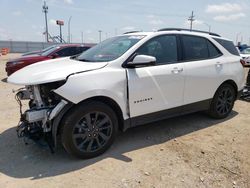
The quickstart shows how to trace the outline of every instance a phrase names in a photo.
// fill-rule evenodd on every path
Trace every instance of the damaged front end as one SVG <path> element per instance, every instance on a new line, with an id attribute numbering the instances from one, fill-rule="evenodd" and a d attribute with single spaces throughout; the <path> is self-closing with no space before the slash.
<path id="1" fill-rule="evenodd" d="M 54 152 L 54 148 L 56 143 L 56 137 L 57 127 L 59 122 L 58 119 L 55 121 L 56 118 L 63 110 L 69 103 L 61 97 L 52 91 L 62 86 L 66 82 L 62 81 L 59 82 L 55 82 L 46 84 L 27 86 L 18 90 L 15 97 L 20 107 L 20 113 L 21 117 L 17 127 L 17 133 L 18 137 L 21 137 L 25 139 L 25 143 L 27 143 L 26 139 L 30 139 L 38 143 L 45 143 L 48 145 L 52 152 Z M 22 113 L 22 100 L 29 100 L 29 109 Z"/>

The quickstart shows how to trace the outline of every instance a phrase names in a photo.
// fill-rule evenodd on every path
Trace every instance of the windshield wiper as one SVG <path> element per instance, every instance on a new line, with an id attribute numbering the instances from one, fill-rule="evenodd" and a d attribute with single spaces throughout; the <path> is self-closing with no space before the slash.
<path id="1" fill-rule="evenodd" d="M 71 58 L 69 59 L 77 59 L 77 57 L 81 54 L 77 54 L 69 57 Z"/>
<path id="2" fill-rule="evenodd" d="M 76 58 L 74 59 L 79 61 L 86 62 L 92 62 L 90 60 L 84 59 L 80 59 Z"/>

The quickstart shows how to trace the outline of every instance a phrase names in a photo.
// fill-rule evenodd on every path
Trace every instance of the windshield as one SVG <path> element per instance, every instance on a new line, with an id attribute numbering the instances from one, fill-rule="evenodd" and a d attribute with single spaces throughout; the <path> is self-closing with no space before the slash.
<path id="1" fill-rule="evenodd" d="M 46 51 L 41 54 L 43 56 L 47 56 L 53 52 L 57 49 L 61 48 L 58 46 L 54 46 L 54 47 Z"/>
<path id="2" fill-rule="evenodd" d="M 57 46 L 55 45 L 51 45 L 53 46 L 50 46 L 42 50 L 42 52 L 45 52 Z"/>
<path id="3" fill-rule="evenodd" d="M 242 54 L 250 54 L 250 48 L 248 48 L 244 50 L 243 49 Z"/>
<path id="4" fill-rule="evenodd" d="M 89 62 L 103 62 L 110 61 L 114 60 L 118 58 L 122 55 L 134 45 L 144 37 L 145 36 L 139 35 L 129 35 L 125 36 L 119 36 L 108 39 L 100 43 L 94 47 L 84 52 L 75 59 L 77 60 Z"/>

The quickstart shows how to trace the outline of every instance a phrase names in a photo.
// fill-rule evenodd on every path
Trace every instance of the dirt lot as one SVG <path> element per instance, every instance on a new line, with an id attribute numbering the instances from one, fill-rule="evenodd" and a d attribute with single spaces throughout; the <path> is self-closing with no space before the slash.
<path id="1" fill-rule="evenodd" d="M 12 55 L 0 57 L 0 143 L 0 187 L 12 187 L 25 188 L 34 187 L 38 188 L 45 187 L 146 187 L 250 187 L 250 103 L 242 101 L 237 101 L 233 112 L 230 117 L 224 120 L 214 120 L 201 113 L 192 114 L 155 123 L 131 129 L 124 133 L 120 134 L 114 145 L 103 155 L 97 158 L 89 160 L 78 160 L 71 157 L 61 148 L 57 149 L 56 154 L 51 154 L 48 149 L 40 147 L 34 144 L 24 145 L 23 139 L 18 139 L 16 135 L 15 128 L 19 119 L 18 105 L 14 99 L 14 95 L 11 90 L 19 88 L 6 83 L 6 74 L 4 70 L 6 60 L 11 57 L 18 56 L 18 54 L 12 54 Z"/>

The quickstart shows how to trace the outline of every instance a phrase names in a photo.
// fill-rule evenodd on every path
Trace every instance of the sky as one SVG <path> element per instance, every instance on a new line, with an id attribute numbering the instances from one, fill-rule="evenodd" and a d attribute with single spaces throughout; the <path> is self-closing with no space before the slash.
<path id="1" fill-rule="evenodd" d="M 190 26 L 188 19 L 194 10 L 194 29 L 208 31 L 210 26 L 212 31 L 232 40 L 249 44 L 250 42 L 250 0 L 190 0 L 186 1 L 182 0 L 92 0 L 47 0 L 48 10 L 48 26 L 50 35 L 54 36 L 59 34 L 59 27 L 56 23 L 56 20 L 64 20 L 64 25 L 62 28 L 63 37 L 67 42 L 68 38 L 68 24 L 71 16 L 70 29 L 72 37 L 72 42 L 99 42 L 99 34 L 101 29 L 101 40 L 129 31 L 136 30 L 141 31 L 154 31 L 162 28 L 175 27 L 188 29 Z M 45 19 L 42 10 L 43 0 L 0 0 L 0 40 L 37 41 L 45 41 L 45 35 L 43 35 L 45 28 Z"/>

